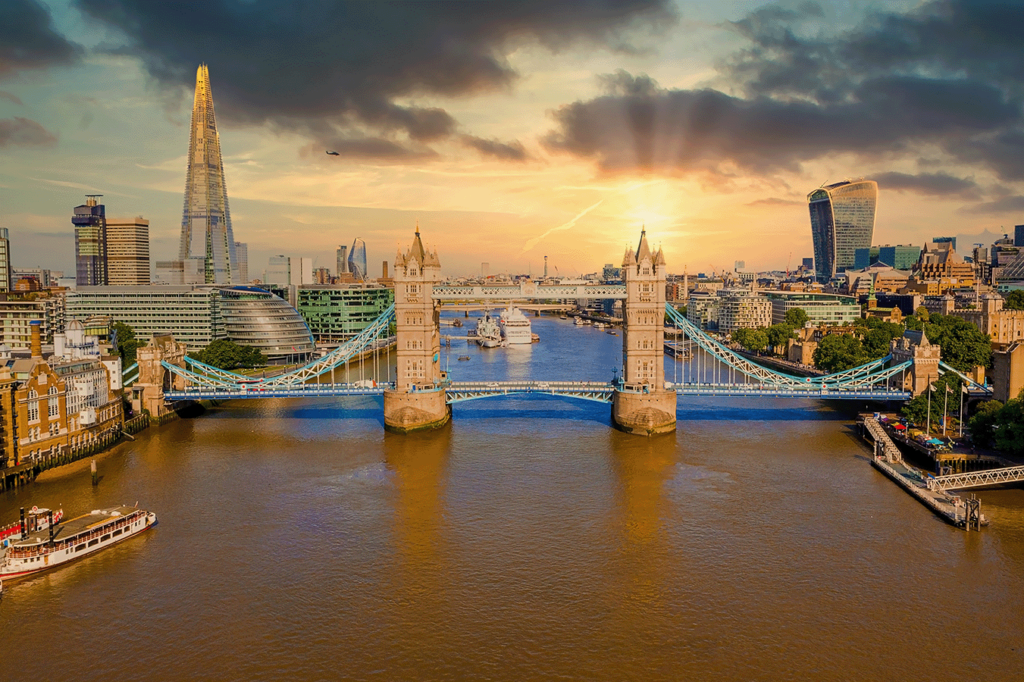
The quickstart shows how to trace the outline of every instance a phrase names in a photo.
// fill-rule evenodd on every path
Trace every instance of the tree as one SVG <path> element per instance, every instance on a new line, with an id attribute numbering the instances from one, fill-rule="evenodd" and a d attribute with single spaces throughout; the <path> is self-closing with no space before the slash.
<path id="1" fill-rule="evenodd" d="M 126 368 L 136 362 L 138 348 L 144 345 L 141 341 L 137 340 L 133 328 L 124 322 L 117 321 L 112 324 L 112 333 L 114 337 L 118 352 L 122 361 L 122 365 Z"/>
<path id="2" fill-rule="evenodd" d="M 948 372 L 931 383 L 934 387 L 930 398 L 931 412 L 931 422 L 932 430 L 941 433 L 944 403 L 948 409 L 947 416 L 955 417 L 958 411 L 960 403 L 961 381 L 958 375 Z M 928 390 L 909 401 L 902 409 L 902 414 L 921 428 L 925 428 L 928 422 Z"/>
<path id="3" fill-rule="evenodd" d="M 772 326 L 765 329 L 768 341 L 768 346 L 777 352 L 777 349 L 781 346 L 784 352 L 788 339 L 793 338 L 793 327 L 785 323 L 781 323 Z"/>
<path id="4" fill-rule="evenodd" d="M 920 321 L 925 322 L 929 322 L 930 318 L 930 314 L 928 310 L 923 306 L 919 306 L 915 311 L 915 315 Z"/>
<path id="5" fill-rule="evenodd" d="M 892 340 L 903 335 L 904 331 L 903 325 L 879 320 L 875 318 L 870 318 L 869 329 L 863 339 L 865 354 L 868 360 L 879 359 L 889 354 Z"/>
<path id="6" fill-rule="evenodd" d="M 809 318 L 805 310 L 801 308 L 792 308 L 786 312 L 785 319 L 785 323 L 793 328 L 798 329 L 804 327 Z"/>
<path id="7" fill-rule="evenodd" d="M 867 361 L 861 340 L 852 334 L 831 334 L 824 337 L 818 345 L 813 354 L 813 359 L 815 367 L 828 373 L 838 372 L 855 367 Z"/>
<path id="8" fill-rule="evenodd" d="M 258 349 L 247 346 L 243 346 L 227 340 L 215 340 L 203 349 L 192 355 L 196 360 L 223 370 L 232 370 L 238 368 L 247 368 L 263 366 L 267 364 L 266 358 Z"/>
<path id="9" fill-rule="evenodd" d="M 1015 456 L 1024 455 L 1024 389 L 1021 395 L 1007 402 L 996 414 L 995 427 L 995 445 L 1001 451 L 1007 454 Z"/>
<path id="10" fill-rule="evenodd" d="M 1019 289 L 1010 292 L 1005 298 L 1004 307 L 1005 309 L 1018 310 L 1024 310 L 1024 290 Z"/>
<path id="11" fill-rule="evenodd" d="M 925 331 L 929 341 L 939 345 L 942 351 L 942 360 L 962 372 L 969 372 L 977 366 L 990 367 L 992 358 L 991 340 L 989 336 L 981 332 L 976 326 L 957 316 L 930 315 L 930 323 L 925 325 Z"/>
<path id="12" fill-rule="evenodd" d="M 752 352 L 762 352 L 769 344 L 768 335 L 763 329 L 754 329 L 747 333 L 745 347 Z"/>
<path id="13" fill-rule="evenodd" d="M 992 446 L 994 439 L 994 429 L 998 415 L 1003 407 L 1002 402 L 995 400 L 990 400 L 979 403 L 976 413 L 969 419 L 968 424 L 972 439 L 976 444 L 983 447 Z"/>

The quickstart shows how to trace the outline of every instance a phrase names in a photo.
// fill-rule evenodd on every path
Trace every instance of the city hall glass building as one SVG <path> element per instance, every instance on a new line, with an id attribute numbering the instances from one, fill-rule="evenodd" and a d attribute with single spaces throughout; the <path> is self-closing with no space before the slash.
<path id="1" fill-rule="evenodd" d="M 199 350 L 218 338 L 259 349 L 272 364 L 300 361 L 310 358 L 315 350 L 312 335 L 299 313 L 282 299 L 262 289 L 242 286 L 230 287 L 200 286 L 103 286 L 99 287 L 81 287 L 67 295 L 66 318 L 83 320 L 95 316 L 106 316 L 131 326 L 140 340 L 147 341 L 158 333 L 172 333 L 177 341 L 185 342 L 190 350 Z"/>
<path id="2" fill-rule="evenodd" d="M 816 276 L 819 281 L 828 281 L 837 273 L 855 266 L 856 250 L 860 248 L 870 248 L 872 243 L 878 192 L 877 183 L 869 180 L 845 181 L 816 189 L 808 195 Z"/>

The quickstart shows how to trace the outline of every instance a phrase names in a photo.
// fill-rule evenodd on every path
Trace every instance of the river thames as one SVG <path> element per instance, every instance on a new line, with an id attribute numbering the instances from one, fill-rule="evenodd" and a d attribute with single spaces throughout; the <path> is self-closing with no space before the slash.
<path id="1" fill-rule="evenodd" d="M 870 450 L 854 435 L 852 414 L 815 400 L 680 400 L 677 433 L 645 440 L 611 429 L 608 405 L 542 397 L 479 400 L 456 406 L 450 427 L 409 437 L 384 433 L 380 399 L 234 401 L 195 418 L 152 429 L 98 459 L 101 482 L 92 487 L 87 461 L 45 475 L 34 485 L 0 494 L 0 525 L 17 519 L 19 505 L 60 506 L 71 516 L 103 506 L 136 502 L 159 515 L 159 525 L 144 535 L 50 573 L 7 584 L 0 605 L 0 676 L 6 680 L 446 679 L 532 680 L 837 679 L 1020 679 L 1024 659 L 1024 489 L 980 492 L 991 525 L 979 534 L 949 527 L 869 465 Z M 622 339 L 548 316 L 531 320 L 542 341 L 530 347 L 484 350 L 456 342 L 449 361 L 453 379 L 608 379 L 619 360 Z"/>

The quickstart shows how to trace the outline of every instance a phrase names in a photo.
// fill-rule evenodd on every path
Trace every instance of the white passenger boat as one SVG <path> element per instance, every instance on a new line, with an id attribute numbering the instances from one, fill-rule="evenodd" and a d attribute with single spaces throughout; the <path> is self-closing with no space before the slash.
<path id="1" fill-rule="evenodd" d="M 517 307 L 511 306 L 507 309 L 502 311 L 500 317 L 501 329 L 505 340 L 509 345 L 522 344 L 532 344 L 532 339 L 531 322 Z"/>
<path id="2" fill-rule="evenodd" d="M 121 506 L 105 509 L 95 510 L 87 514 L 30 533 L 24 523 L 24 531 L 17 538 L 8 538 L 8 545 L 0 550 L 0 580 L 26 576 L 52 568 L 93 553 L 147 530 L 157 523 L 156 514 L 135 507 Z"/>

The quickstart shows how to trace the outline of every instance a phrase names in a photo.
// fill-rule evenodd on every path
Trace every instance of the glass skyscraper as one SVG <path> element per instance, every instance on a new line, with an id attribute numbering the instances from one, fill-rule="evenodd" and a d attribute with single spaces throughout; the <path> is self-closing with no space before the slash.
<path id="1" fill-rule="evenodd" d="M 237 261 L 224 175 L 221 151 L 207 66 L 203 64 L 197 70 L 194 104 L 192 115 L 179 259 L 200 258 L 205 261 L 205 283 L 228 284 L 241 282 Z"/>
<path id="2" fill-rule="evenodd" d="M 367 258 L 365 241 L 360 238 L 355 238 L 348 257 L 349 270 L 357 281 L 365 281 L 367 274 Z"/>
<path id="3" fill-rule="evenodd" d="M 87 195 L 86 204 L 75 207 L 72 222 L 75 227 L 76 259 L 76 286 L 106 285 L 108 281 L 107 274 L 107 244 L 105 206 L 99 203 L 100 195 Z"/>
<path id="4" fill-rule="evenodd" d="M 837 274 L 855 266 L 855 256 L 857 248 L 870 248 L 872 242 L 878 191 L 876 182 L 868 180 L 845 181 L 816 189 L 808 195 L 816 276 L 819 281 L 827 281 Z"/>

